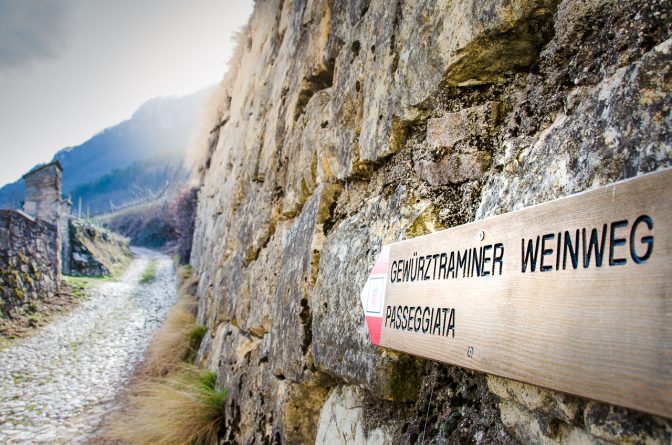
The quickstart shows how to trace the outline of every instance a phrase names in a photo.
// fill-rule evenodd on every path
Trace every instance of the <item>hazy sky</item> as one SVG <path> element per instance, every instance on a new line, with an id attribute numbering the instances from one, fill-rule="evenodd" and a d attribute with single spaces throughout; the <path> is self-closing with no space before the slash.
<path id="1" fill-rule="evenodd" d="M 226 64 L 233 49 L 232 34 L 243 26 L 252 10 L 252 0 L 0 0 L 0 186 L 17 179 L 37 163 L 48 161 L 61 148 L 79 144 L 101 130 L 130 117 L 141 103 L 156 96 L 189 94 L 220 80 L 226 71 Z"/>

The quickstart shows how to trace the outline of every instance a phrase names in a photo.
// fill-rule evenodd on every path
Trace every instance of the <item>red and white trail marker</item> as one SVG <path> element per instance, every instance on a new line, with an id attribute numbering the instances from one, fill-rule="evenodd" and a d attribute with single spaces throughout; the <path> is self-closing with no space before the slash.
<path id="1" fill-rule="evenodd" d="M 380 254 L 361 293 L 361 298 L 367 325 L 372 343 L 376 345 L 380 345 L 380 335 L 382 323 L 383 311 L 383 307 L 387 277 L 389 250 L 389 246 L 383 246 Z"/>

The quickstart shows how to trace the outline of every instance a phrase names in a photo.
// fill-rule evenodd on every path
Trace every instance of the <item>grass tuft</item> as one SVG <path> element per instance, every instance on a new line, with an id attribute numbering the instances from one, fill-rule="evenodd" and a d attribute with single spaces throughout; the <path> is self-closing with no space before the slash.
<path id="1" fill-rule="evenodd" d="M 175 305 L 168 314 L 165 322 L 157 331 L 152 340 L 145 362 L 145 372 L 151 376 L 164 376 L 177 368 L 188 356 L 193 354 L 192 349 L 191 332 L 194 328 L 195 320 L 195 303 L 188 298 L 180 297 Z"/>
<path id="2" fill-rule="evenodd" d="M 177 368 L 185 361 L 192 361 L 195 357 L 201 342 L 207 331 L 206 327 L 196 325 L 196 319 L 197 305 L 193 296 L 195 289 L 195 281 L 191 276 L 190 270 L 184 267 L 179 267 L 177 271 L 180 281 L 178 289 L 178 299 L 175 305 L 170 310 L 164 323 L 155 333 L 144 362 L 144 372 L 148 375 L 154 377 L 165 376 Z"/>
<path id="3" fill-rule="evenodd" d="M 217 375 L 214 371 L 205 370 L 199 378 L 199 384 L 205 389 L 215 389 Z"/>
<path id="4" fill-rule="evenodd" d="M 151 261 L 147 266 L 140 280 L 140 284 L 148 284 L 152 282 L 156 277 L 157 265 L 156 261 Z"/>
<path id="5" fill-rule="evenodd" d="M 173 445 L 177 444 L 192 445 L 206 445 L 214 443 L 224 418 L 227 391 L 215 389 L 216 374 L 208 371 L 204 372 L 193 365 L 182 364 L 179 369 L 164 378 L 153 379 L 141 384 L 137 393 L 129 399 L 129 408 L 111 427 L 108 434 L 117 440 L 138 445 Z"/>
<path id="6" fill-rule="evenodd" d="M 207 327 L 203 325 L 196 325 L 191 331 L 189 335 L 192 343 L 192 346 L 195 350 L 199 347 L 202 340 L 207 332 Z"/>

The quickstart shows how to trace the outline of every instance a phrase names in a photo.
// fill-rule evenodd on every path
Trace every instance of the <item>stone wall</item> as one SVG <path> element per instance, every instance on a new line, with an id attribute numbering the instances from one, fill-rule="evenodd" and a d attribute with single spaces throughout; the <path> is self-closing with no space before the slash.
<path id="1" fill-rule="evenodd" d="M 219 373 L 219 384 L 231 389 L 223 443 L 346 443 L 671 443 L 672 423 L 663 419 L 373 347 L 369 342 L 358 294 L 383 244 L 536 204 L 670 166 L 672 158 L 672 3 L 660 0 L 536 0 L 258 1 L 223 84 L 218 113 L 200 169 L 201 185 L 192 261 L 199 275 L 199 320 L 210 329 L 199 353 L 205 364 Z"/>
<path id="2" fill-rule="evenodd" d="M 57 233 L 57 227 L 41 220 L 35 220 L 19 212 L 8 210 L 0 210 L 0 316 L 5 317 L 11 316 L 20 311 L 26 306 L 39 300 L 47 300 L 54 297 L 59 290 L 60 270 L 58 266 L 58 254 L 59 248 Z"/>
<path id="3" fill-rule="evenodd" d="M 70 256 L 66 259 L 70 275 L 77 276 L 103 276 L 112 274 L 122 269 L 129 261 L 132 255 L 128 244 L 128 240 L 119 235 L 100 228 L 81 220 L 70 218 L 67 224 L 69 232 L 69 242 Z"/>

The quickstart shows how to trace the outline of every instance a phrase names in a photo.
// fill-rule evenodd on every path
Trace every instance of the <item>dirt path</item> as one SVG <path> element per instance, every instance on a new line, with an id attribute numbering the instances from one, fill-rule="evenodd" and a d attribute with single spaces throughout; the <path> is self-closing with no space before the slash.
<path id="1" fill-rule="evenodd" d="M 142 357 L 152 333 L 157 328 L 176 299 L 176 278 L 172 261 L 167 256 L 144 249 L 134 249 L 137 257 L 118 281 L 104 283 L 94 290 L 93 296 L 67 315 L 42 328 L 38 333 L 0 352 L 0 444 L 66 444 L 83 443 L 96 426 Z M 141 277 L 150 261 L 156 261 L 156 278 L 148 284 L 139 284 Z"/>

